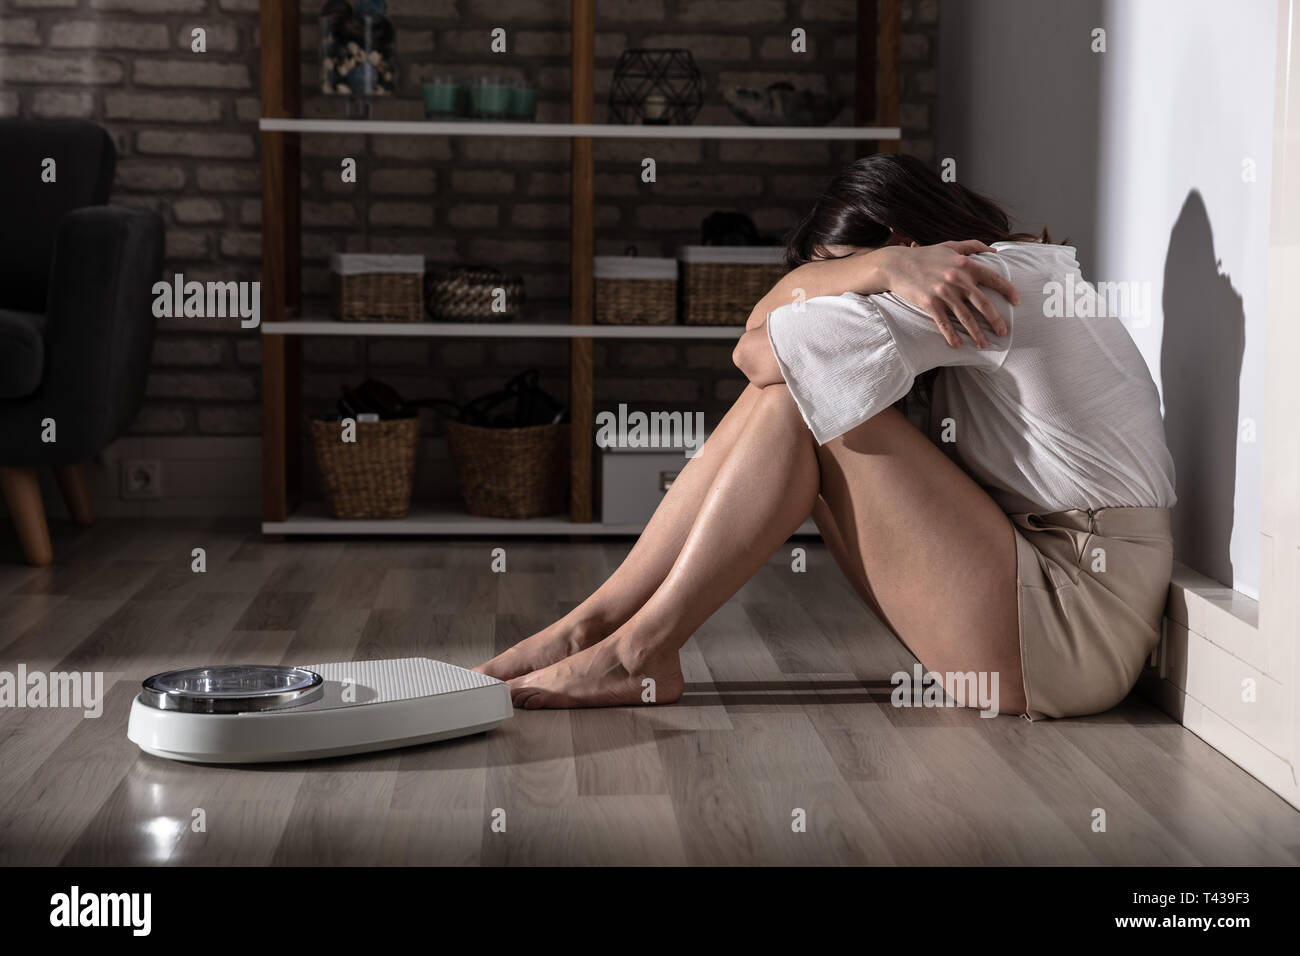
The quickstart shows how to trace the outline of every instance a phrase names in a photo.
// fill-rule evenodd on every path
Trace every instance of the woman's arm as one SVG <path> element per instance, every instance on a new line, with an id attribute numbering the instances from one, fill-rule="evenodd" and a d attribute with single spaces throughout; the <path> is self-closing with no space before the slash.
<path id="1" fill-rule="evenodd" d="M 965 366 L 995 371 L 1002 366 L 1011 347 L 1011 334 L 987 349 L 951 348 L 935 332 L 932 318 L 915 305 L 895 295 L 849 296 L 818 297 L 800 314 L 790 306 L 774 309 L 763 328 L 746 336 L 767 335 L 766 348 L 819 445 L 857 426 L 904 396 L 911 389 L 917 376 L 935 368 Z M 742 346 L 741 364 L 761 382 L 771 375 L 770 364 L 756 352 L 750 356 Z M 1015 318 L 1006 301 L 998 300 L 1008 325 L 1014 326 Z"/>
<path id="2" fill-rule="evenodd" d="M 980 287 L 992 289 L 1013 304 L 1019 304 L 1018 292 L 1006 277 L 974 261 L 970 255 L 993 250 L 982 242 L 971 240 L 926 246 L 887 246 L 833 259 L 816 260 L 797 267 L 780 280 L 756 305 L 745 327 L 750 331 L 762 326 L 771 310 L 814 297 L 854 292 L 865 295 L 889 291 L 925 310 L 951 347 L 960 348 L 961 342 L 948 315 L 953 313 L 980 349 L 990 346 L 975 316 L 982 315 L 995 335 L 1006 335 L 1006 323 Z"/>
<path id="3" fill-rule="evenodd" d="M 753 328 L 749 328 L 741 337 L 733 351 L 733 362 L 752 384 L 758 387 L 764 387 L 782 382 L 783 377 L 768 338 L 765 313 L 762 322 Z"/>
<path id="4" fill-rule="evenodd" d="M 865 294 L 887 291 L 889 287 L 884 266 L 889 246 L 880 249 L 866 250 L 841 258 L 817 260 L 800 265 L 780 279 L 773 287 L 755 306 L 746 324 L 747 331 L 761 327 L 771 311 L 799 300 L 828 295 L 837 295 L 852 291 Z"/>

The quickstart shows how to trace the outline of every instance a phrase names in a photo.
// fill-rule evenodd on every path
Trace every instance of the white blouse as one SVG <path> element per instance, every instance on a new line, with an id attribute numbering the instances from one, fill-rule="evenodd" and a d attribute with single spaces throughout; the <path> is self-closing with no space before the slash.
<path id="1" fill-rule="evenodd" d="M 917 374 L 942 367 L 935 382 L 929 437 L 992 495 L 1007 514 L 1115 507 L 1172 507 L 1175 501 L 1173 463 L 1165 442 L 1157 390 L 1139 351 L 1118 316 L 1076 317 L 1105 311 L 1105 301 L 1081 276 L 1072 246 L 1003 242 L 977 260 L 1007 276 L 1020 292 L 1021 305 L 1013 307 L 999 294 L 983 289 L 1007 321 L 1010 333 L 1001 339 L 986 330 L 991 347 L 980 351 L 955 322 L 964 344 L 957 350 L 947 345 L 928 314 L 892 293 L 819 297 L 773 310 L 767 317 L 768 338 L 787 385 L 818 444 L 826 443 L 871 418 L 907 394 Z M 1092 296 L 1091 306 L 1057 315 L 1064 288 L 1073 304 Z"/>

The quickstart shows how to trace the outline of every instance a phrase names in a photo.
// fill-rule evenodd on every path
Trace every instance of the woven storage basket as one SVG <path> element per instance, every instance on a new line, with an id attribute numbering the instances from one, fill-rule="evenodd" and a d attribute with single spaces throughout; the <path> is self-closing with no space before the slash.
<path id="1" fill-rule="evenodd" d="M 429 284 L 428 305 L 430 316 L 445 321 L 482 322 L 507 321 L 519 316 L 523 308 L 524 291 L 522 278 L 505 276 L 497 270 L 485 267 L 458 267 L 430 279 Z M 504 311 L 492 311 L 497 289 L 504 290 Z"/>
<path id="2" fill-rule="evenodd" d="M 567 504 L 569 485 L 570 426 L 566 424 L 546 425 L 517 428 L 485 428 L 444 419 L 442 425 L 465 503 L 470 514 L 503 518 L 527 518 L 553 514 L 564 510 Z"/>
<path id="3" fill-rule="evenodd" d="M 673 324 L 676 320 L 677 302 L 677 264 L 675 260 L 664 258 L 644 258 L 629 255 L 595 257 L 595 322 L 600 324 L 651 325 Z"/>
<path id="4" fill-rule="evenodd" d="M 683 321 L 690 325 L 744 325 L 754 306 L 776 283 L 785 273 L 782 248 L 775 247 L 685 246 L 678 249 L 678 258 L 682 262 L 683 290 Z"/>
<path id="5" fill-rule="evenodd" d="M 334 254 L 331 258 L 332 315 L 336 320 L 363 322 L 418 322 L 424 319 L 423 288 L 423 257 L 402 255 Z"/>
<path id="6" fill-rule="evenodd" d="M 402 518 L 409 510 L 419 434 L 419 418 L 410 418 L 356 423 L 356 442 L 341 441 L 342 427 L 339 421 L 311 420 L 312 445 L 331 515 L 336 518 Z"/>

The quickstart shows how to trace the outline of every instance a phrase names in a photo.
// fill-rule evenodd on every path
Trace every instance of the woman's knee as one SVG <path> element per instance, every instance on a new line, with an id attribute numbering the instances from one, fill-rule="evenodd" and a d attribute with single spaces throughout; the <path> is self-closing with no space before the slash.
<path id="1" fill-rule="evenodd" d="M 761 386 L 750 386 L 750 388 L 757 388 L 759 401 L 765 404 L 774 405 L 778 407 L 791 407 L 797 410 L 797 406 L 787 385 L 783 382 Z"/>
<path id="2" fill-rule="evenodd" d="M 763 412 L 766 417 L 782 421 L 790 427 L 799 429 L 811 439 L 811 434 L 793 397 L 786 384 L 782 382 L 761 387 L 756 400 L 756 409 Z"/>

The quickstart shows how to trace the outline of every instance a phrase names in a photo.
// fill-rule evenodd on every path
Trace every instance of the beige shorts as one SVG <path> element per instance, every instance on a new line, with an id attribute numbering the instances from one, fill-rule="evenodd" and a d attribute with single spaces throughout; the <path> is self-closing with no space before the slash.
<path id="1" fill-rule="evenodd" d="M 1010 515 L 1016 535 L 1020 645 L 1028 718 L 1067 717 L 1099 713 L 1118 704 L 1134 686 L 1146 659 L 1159 641 L 1172 566 L 1171 512 L 1167 508 L 1121 508 Z"/>

